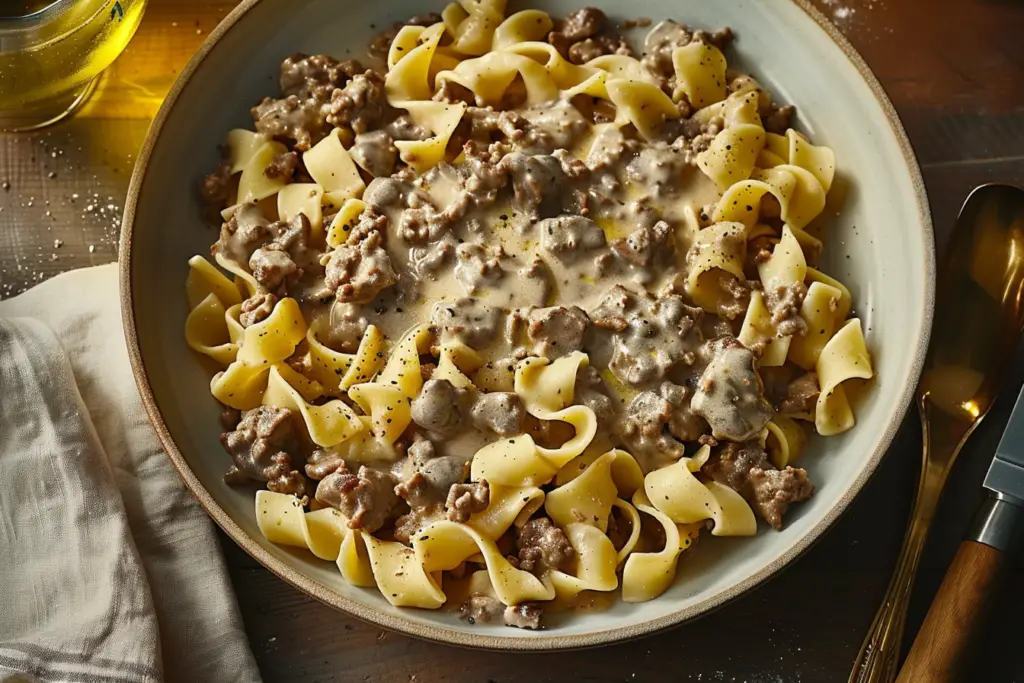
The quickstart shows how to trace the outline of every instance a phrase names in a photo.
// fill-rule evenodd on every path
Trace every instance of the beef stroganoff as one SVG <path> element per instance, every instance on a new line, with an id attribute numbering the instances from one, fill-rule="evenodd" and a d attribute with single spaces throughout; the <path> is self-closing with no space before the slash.
<path id="1" fill-rule="evenodd" d="M 599 9 L 583 8 L 560 20 L 534 9 L 506 15 L 503 0 L 450 3 L 441 15 L 418 16 L 371 41 L 369 64 L 298 54 L 283 60 L 279 97 L 267 97 L 253 108 L 254 128 L 229 132 L 222 163 L 200 186 L 208 210 L 223 224 L 209 260 L 198 255 L 189 262 L 186 340 L 218 367 L 210 389 L 223 408 L 229 484 L 256 484 L 256 519 L 267 540 L 308 549 L 336 566 L 351 585 L 377 588 L 392 605 L 433 609 L 450 605 L 467 620 L 538 629 L 545 608 L 570 606 L 584 593 L 620 591 L 625 602 L 652 600 L 670 587 L 681 555 L 700 537 L 756 534 L 758 517 L 779 530 L 788 507 L 814 494 L 807 472 L 796 466 L 810 428 L 827 437 L 855 425 L 844 384 L 872 376 L 871 362 L 848 289 L 816 268 L 823 244 L 818 224 L 834 174 L 833 153 L 789 127 L 794 108 L 777 104 L 755 79 L 727 67 L 731 31 L 697 32 L 668 19 L 648 30 L 640 57 Z"/>

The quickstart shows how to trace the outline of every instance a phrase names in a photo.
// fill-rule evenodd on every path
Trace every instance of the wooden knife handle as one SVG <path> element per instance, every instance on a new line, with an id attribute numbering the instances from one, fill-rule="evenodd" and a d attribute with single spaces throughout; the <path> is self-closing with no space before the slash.
<path id="1" fill-rule="evenodd" d="M 969 540 L 962 542 L 920 629 L 896 683 L 953 683 L 975 679 L 967 675 L 971 657 L 975 654 L 975 646 L 984 628 L 987 615 L 998 593 L 1007 565 L 1004 553 L 992 547 L 975 541 Z"/>

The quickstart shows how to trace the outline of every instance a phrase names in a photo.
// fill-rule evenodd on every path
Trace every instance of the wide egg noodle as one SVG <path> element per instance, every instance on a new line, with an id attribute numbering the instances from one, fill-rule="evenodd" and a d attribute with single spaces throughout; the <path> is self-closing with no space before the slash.
<path id="1" fill-rule="evenodd" d="M 678 461 L 647 474 L 643 490 L 648 501 L 676 524 L 692 524 L 709 519 L 714 520 L 713 536 L 746 536 L 756 534 L 756 520 L 748 504 L 731 488 L 713 481 L 702 482 L 695 475 L 711 452 L 709 446 L 703 446 L 693 458 L 682 458 Z"/>
<path id="2" fill-rule="evenodd" d="M 793 339 L 791 335 L 779 335 L 771 315 L 766 306 L 761 292 L 753 291 L 738 339 L 750 349 L 755 344 L 764 344 L 764 349 L 761 355 L 760 365 L 765 367 L 780 366 L 785 363 Z M 806 277 L 807 265 L 802 247 L 789 226 L 783 226 L 782 236 L 769 258 L 757 265 L 759 277 L 765 291 L 771 292 L 803 283 Z"/>
<path id="3" fill-rule="evenodd" d="M 766 306 L 762 292 L 755 290 L 750 292 L 750 301 L 737 339 L 745 346 L 752 349 L 760 346 L 762 350 L 758 363 L 760 367 L 775 367 L 782 366 L 786 361 L 793 339 L 792 335 L 778 336 L 771 313 Z"/>
<path id="4" fill-rule="evenodd" d="M 515 13 L 506 18 L 495 30 L 492 42 L 492 50 L 501 50 L 509 48 L 517 44 L 536 41 L 544 41 L 554 25 L 550 17 L 546 12 L 535 9 L 527 9 Z"/>
<path id="5" fill-rule="evenodd" d="M 327 245 L 333 249 L 338 247 L 345 243 L 349 235 L 356 224 L 360 216 L 367 207 L 366 203 L 356 198 L 348 198 L 341 206 L 338 212 L 332 220 L 327 232 L 326 239 Z"/>
<path id="6" fill-rule="evenodd" d="M 504 20 L 506 5 L 506 0 L 459 0 L 458 3 L 467 15 L 459 22 L 454 31 L 452 47 L 455 51 L 467 55 L 478 56 L 488 52 L 492 47 L 494 34 L 498 27 Z"/>
<path id="7" fill-rule="evenodd" d="M 231 341 L 229 328 L 227 322 L 227 312 L 220 300 L 215 294 L 211 293 L 189 312 L 185 324 L 185 341 L 191 349 L 209 357 L 221 366 L 226 367 L 236 360 L 239 346 Z"/>
<path id="8" fill-rule="evenodd" d="M 471 474 L 473 482 L 485 479 L 489 482 L 509 486 L 538 486 L 551 480 L 561 467 L 583 452 L 597 432 L 597 421 L 592 409 L 581 405 L 572 405 L 577 371 L 588 360 L 585 353 L 575 352 L 552 362 L 542 358 L 528 358 L 520 362 L 516 370 L 515 391 L 522 400 L 528 413 L 540 420 L 563 421 L 575 429 L 574 437 L 558 448 L 551 449 L 538 446 L 530 435 L 526 434 L 497 441 L 479 450 L 472 459 Z"/>
<path id="9" fill-rule="evenodd" d="M 490 496 L 488 506 L 482 511 L 473 514 L 466 523 L 484 537 L 496 541 L 513 525 L 520 529 L 545 503 L 545 494 L 540 488 L 533 486 L 512 487 L 489 483 Z"/>
<path id="10" fill-rule="evenodd" d="M 413 537 L 412 544 L 423 570 L 427 573 L 452 570 L 468 559 L 479 554 L 485 564 L 498 600 L 507 605 L 515 605 L 531 601 L 546 601 L 555 598 L 555 588 L 529 572 L 518 569 L 510 564 L 494 541 L 485 537 L 470 526 L 443 520 L 432 524 Z"/>
<path id="11" fill-rule="evenodd" d="M 243 297 L 247 298 L 255 294 L 260 291 L 260 287 L 254 276 L 250 273 L 240 264 L 229 258 L 219 251 L 214 253 L 214 259 L 218 266 L 232 274 L 234 277 L 234 283 L 241 293 Z"/>
<path id="12" fill-rule="evenodd" d="M 692 262 L 684 286 L 686 292 L 696 305 L 709 312 L 716 313 L 722 294 L 719 285 L 722 274 L 728 274 L 744 281 L 743 265 L 745 257 L 745 226 L 741 223 L 723 221 L 698 231 L 691 246 Z M 724 248 L 726 243 L 734 245 L 731 249 Z"/>
<path id="13" fill-rule="evenodd" d="M 381 372 L 374 380 L 352 386 L 348 391 L 348 396 L 371 418 L 371 430 L 374 436 L 389 444 L 394 444 L 412 421 L 410 401 L 418 395 L 423 385 L 419 355 L 429 350 L 432 335 L 428 326 L 422 325 L 410 330 L 394 349 Z"/>
<path id="14" fill-rule="evenodd" d="M 211 381 L 211 393 L 223 404 L 239 410 L 253 409 L 262 402 L 270 367 L 282 362 L 293 354 L 298 343 L 304 339 L 307 330 L 303 316 L 296 301 L 286 297 L 278 302 L 268 317 L 244 330 L 235 360 L 229 364 L 225 370 L 216 374 Z"/>
<path id="15" fill-rule="evenodd" d="M 196 255 L 188 260 L 189 272 L 186 281 L 186 289 L 187 301 L 190 308 L 195 308 L 210 294 L 214 294 L 225 308 L 241 303 L 242 299 L 237 285 L 201 256 Z"/>
<path id="16" fill-rule="evenodd" d="M 842 294 L 839 289 L 821 282 L 812 282 L 801 305 L 801 316 L 807 324 L 807 333 L 803 336 L 794 338 L 789 349 L 788 359 L 801 368 L 809 371 L 814 369 L 821 352 L 833 335 L 840 321 L 837 318 L 837 311 Z"/>
<path id="17" fill-rule="evenodd" d="M 334 128 L 321 140 L 303 154 L 303 164 L 316 185 L 322 190 L 324 203 L 336 208 L 341 206 L 347 199 L 360 197 L 365 188 L 365 184 L 351 156 L 342 143 L 340 128 Z M 322 219 L 313 231 L 317 234 L 322 226 Z M 307 215 L 313 223 L 313 218 Z"/>
<path id="18" fill-rule="evenodd" d="M 276 141 L 267 141 L 258 147 L 248 161 L 241 173 L 235 204 L 260 201 L 277 193 L 287 184 L 287 179 L 281 174 L 274 174 L 268 175 L 266 171 L 277 157 L 288 152 L 284 145 Z"/>
<path id="19" fill-rule="evenodd" d="M 631 123 L 643 138 L 649 140 L 655 137 L 657 129 L 668 119 L 680 118 L 679 107 L 657 86 L 649 82 L 609 78 L 606 83 L 608 97 L 616 107 L 617 113 L 616 123 Z"/>
<path id="20" fill-rule="evenodd" d="M 755 168 L 757 157 L 764 145 L 765 131 L 758 125 L 744 123 L 728 127 L 717 134 L 708 149 L 698 154 L 696 158 L 697 165 L 718 187 L 723 192 L 733 184 L 750 178 Z"/>
<path id="21" fill-rule="evenodd" d="M 267 380 L 267 386 L 262 398 L 263 404 L 279 408 L 289 409 L 300 415 L 310 439 L 320 447 L 331 447 L 340 444 L 362 431 L 365 427 L 353 410 L 342 399 L 333 399 L 321 405 L 315 405 L 310 402 L 322 393 L 323 388 L 291 370 L 286 364 L 279 364 L 271 367 Z"/>
<path id="22" fill-rule="evenodd" d="M 718 48 L 702 41 L 695 40 L 684 46 L 676 48 L 672 53 L 672 60 L 678 84 L 672 98 L 679 100 L 684 94 L 693 107 L 699 109 L 726 99 L 726 58 Z"/>
<path id="23" fill-rule="evenodd" d="M 664 549 L 656 552 L 632 552 L 626 560 L 622 575 L 622 601 L 627 602 L 643 602 L 656 598 L 664 592 L 674 580 L 679 555 L 691 545 L 698 532 L 697 528 L 685 528 L 685 533 L 681 533 L 681 527 L 675 523 L 666 515 L 653 507 L 642 489 L 638 489 L 633 496 L 633 505 L 637 511 L 653 517 L 663 528 L 665 541 Z"/>
<path id="24" fill-rule="evenodd" d="M 642 483 L 642 475 L 634 458 L 624 451 L 614 450 L 603 454 L 588 464 L 582 472 L 548 493 L 544 503 L 545 511 L 557 525 L 564 528 L 573 523 L 580 522 L 594 526 L 602 532 L 607 530 L 609 516 L 616 500 L 621 497 L 629 498 Z M 566 464 L 563 469 L 578 469 L 577 463 L 583 455 Z"/>
<path id="25" fill-rule="evenodd" d="M 323 386 L 325 394 L 337 396 L 341 393 L 340 383 L 342 378 L 352 365 L 355 355 L 337 351 L 324 344 L 318 337 L 320 324 L 313 323 L 309 328 L 306 335 L 309 363 L 309 375 Z"/>
<path id="26" fill-rule="evenodd" d="M 819 434 L 826 436 L 837 434 L 846 431 L 854 426 L 855 420 L 842 384 L 851 379 L 870 379 L 874 374 L 859 319 L 854 318 L 847 321 L 833 336 L 821 351 L 816 364 L 820 390 L 815 413 L 815 426 Z"/>
<path id="27" fill-rule="evenodd" d="M 229 171 L 232 175 L 242 172 L 257 151 L 268 140 L 264 135 L 245 129 L 234 129 L 228 132 L 225 142 L 226 160 L 229 166 Z"/>
<path id="28" fill-rule="evenodd" d="M 782 415 L 775 415 L 771 421 L 766 425 L 766 438 L 765 447 L 769 455 L 769 459 L 777 469 L 784 469 L 796 461 L 803 452 L 807 441 L 807 436 L 802 427 L 793 418 Z"/>
<path id="29" fill-rule="evenodd" d="M 301 501 L 294 495 L 258 490 L 255 499 L 255 509 L 258 528 L 267 540 L 277 544 L 308 548 L 317 558 L 334 561 L 338 558 L 344 537 L 349 533 L 346 516 L 332 507 L 310 512 L 305 511 Z"/>
<path id="30" fill-rule="evenodd" d="M 323 224 L 322 199 L 324 195 L 324 189 L 317 183 L 290 183 L 280 190 L 277 195 L 277 208 L 279 219 L 288 223 L 303 213 L 309 221 L 312 236 L 317 237 L 322 236 Z"/>

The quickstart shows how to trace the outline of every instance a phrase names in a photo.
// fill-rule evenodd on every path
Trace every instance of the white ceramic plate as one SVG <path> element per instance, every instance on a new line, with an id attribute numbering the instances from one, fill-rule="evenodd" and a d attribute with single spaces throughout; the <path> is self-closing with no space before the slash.
<path id="1" fill-rule="evenodd" d="M 798 126 L 816 142 L 835 149 L 838 173 L 823 220 L 827 222 L 824 270 L 849 285 L 874 358 L 877 377 L 857 402 L 857 428 L 839 437 L 813 440 L 802 462 L 818 486 L 816 496 L 789 512 L 783 532 L 764 529 L 755 538 L 710 539 L 682 558 L 677 580 L 663 596 L 643 604 L 617 603 L 608 611 L 555 615 L 546 630 L 536 632 L 460 622 L 453 613 L 393 608 L 376 591 L 348 586 L 332 563 L 319 561 L 307 552 L 269 544 L 256 528 L 252 490 L 230 488 L 221 481 L 229 460 L 219 444 L 218 411 L 209 393 L 209 376 L 184 343 L 186 261 L 193 255 L 205 253 L 217 235 L 201 224 L 196 184 L 217 163 L 217 146 L 232 127 L 250 127 L 249 106 L 276 90 L 276 71 L 282 58 L 295 51 L 362 57 L 369 38 L 392 21 L 435 8 L 414 0 L 371 3 L 333 0 L 246 0 L 222 22 L 182 74 L 152 126 L 131 182 L 121 246 L 122 297 L 128 346 L 145 405 L 170 456 L 189 487 L 221 527 L 262 564 L 303 591 L 366 620 L 416 636 L 472 646 L 513 649 L 549 649 L 587 646 L 634 637 L 704 614 L 772 576 L 812 544 L 840 515 L 876 468 L 907 409 L 925 352 L 933 307 L 933 240 L 924 188 L 909 144 L 889 101 L 861 59 L 829 23 L 802 0 L 642 0 L 590 0 L 615 18 L 672 18 L 702 29 L 730 25 L 738 36 L 733 53 L 779 101 L 798 105 Z M 543 0 L 534 5 L 560 16 L 582 5 L 576 0 Z"/>

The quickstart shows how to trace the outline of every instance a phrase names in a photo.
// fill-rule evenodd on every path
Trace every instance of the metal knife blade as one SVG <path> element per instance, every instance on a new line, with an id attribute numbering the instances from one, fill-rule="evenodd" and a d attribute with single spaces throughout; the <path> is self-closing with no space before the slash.
<path id="1" fill-rule="evenodd" d="M 983 482 L 984 487 L 998 494 L 1008 495 L 1024 502 L 1024 389 L 1018 397 L 1006 427 L 997 448 L 995 456 Z"/>

